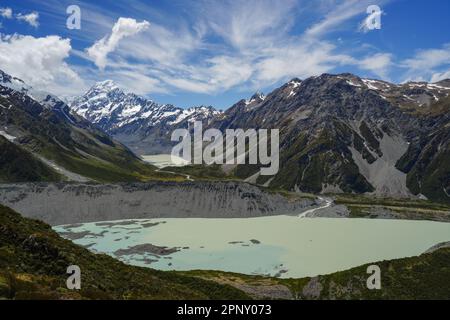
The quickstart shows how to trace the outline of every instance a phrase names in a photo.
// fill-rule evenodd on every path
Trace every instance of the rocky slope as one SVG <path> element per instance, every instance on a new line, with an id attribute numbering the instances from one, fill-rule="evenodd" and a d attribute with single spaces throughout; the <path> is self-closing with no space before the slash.
<path id="1" fill-rule="evenodd" d="M 52 225 L 124 219 L 141 218 L 179 217 L 228 218 L 265 216 L 281 214 L 297 214 L 316 205 L 316 201 L 298 197 L 290 199 L 276 193 L 264 192 L 259 188 L 245 183 L 229 182 L 150 182 L 145 183 L 99 185 L 91 184 L 49 184 L 45 183 L 0 185 L 0 203 L 21 212 L 24 216 L 39 219 Z"/>
<path id="2" fill-rule="evenodd" d="M 202 121 L 206 123 L 211 119 L 221 113 L 212 107 L 203 106 L 186 109 L 179 108 L 169 104 L 161 105 L 132 93 L 126 93 L 110 80 L 107 80 L 96 84 L 82 96 L 73 100 L 71 104 L 72 110 L 100 127 L 106 132 L 125 144 L 137 154 L 171 153 L 170 132 L 177 127 L 186 127 L 194 121 Z"/>
<path id="3" fill-rule="evenodd" d="M 450 201 L 449 156 L 449 141 L 446 137 L 450 126 L 449 101 L 450 87 L 446 81 L 433 84 L 421 83 L 410 83 L 398 85 L 376 80 L 362 79 L 350 74 L 331 75 L 325 74 L 318 77 L 312 77 L 304 80 L 294 79 L 271 93 L 264 99 L 248 107 L 248 102 L 242 99 L 209 125 L 220 129 L 233 128 L 280 128 L 280 170 L 275 177 L 258 177 L 256 181 L 262 184 L 267 182 L 271 186 L 317 193 L 322 192 L 352 192 L 403 197 L 421 194 L 433 200 Z M 235 175 L 245 178 L 257 174 L 258 166 L 239 166 L 234 169 Z"/>

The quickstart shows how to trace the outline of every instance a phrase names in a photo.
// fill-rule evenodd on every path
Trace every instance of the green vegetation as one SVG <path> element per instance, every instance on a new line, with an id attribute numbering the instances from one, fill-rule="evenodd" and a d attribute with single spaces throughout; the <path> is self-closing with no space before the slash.
<path id="1" fill-rule="evenodd" d="M 345 205 L 350 211 L 350 217 L 365 218 L 377 217 L 376 210 L 379 209 L 389 212 L 396 218 L 403 219 L 428 220 L 445 221 L 450 221 L 450 206 L 449 204 L 417 199 L 402 199 L 371 196 L 351 194 L 337 194 L 332 195 L 335 199 L 335 203 L 339 205 Z"/>
<path id="2" fill-rule="evenodd" d="M 424 108 L 419 108 L 416 112 L 423 120 L 426 126 L 435 127 L 438 129 L 429 134 L 422 136 L 416 144 L 411 144 L 406 152 L 398 162 L 396 166 L 400 170 L 407 173 L 407 187 L 415 194 L 423 194 L 429 199 L 436 201 L 450 203 L 450 123 L 447 117 L 443 117 L 443 115 L 448 115 L 450 110 L 450 97 L 446 97 Z"/>
<path id="3" fill-rule="evenodd" d="M 316 200 L 317 196 L 313 194 L 300 192 L 294 192 L 272 187 L 261 187 L 261 189 L 270 193 L 274 194 L 278 194 L 288 199 L 289 200 L 298 200 L 305 199 Z"/>
<path id="4" fill-rule="evenodd" d="M 292 136 L 289 141 L 284 141 L 282 147 L 284 151 L 280 155 L 280 169 L 278 173 L 270 184 L 270 186 L 291 190 L 296 186 L 303 191 L 313 193 L 317 193 L 321 192 L 324 185 L 331 185 L 338 186 L 342 190 L 349 193 L 354 192 L 361 193 L 373 191 L 373 186 L 360 174 L 357 166 L 354 162 L 348 148 L 353 139 L 357 145 L 360 141 L 362 149 L 366 150 L 362 143 L 362 138 L 344 123 L 336 120 L 330 119 L 326 127 L 314 134 L 308 134 L 301 132 L 296 136 Z"/>
<path id="5" fill-rule="evenodd" d="M 377 262 L 368 264 L 343 271 L 311 278 L 292 279 L 285 279 L 246 275 L 216 271 L 193 271 L 180 273 L 235 286 L 247 292 L 257 298 L 267 297 L 267 288 L 274 288 L 281 285 L 289 289 L 292 298 L 297 299 L 390 299 L 394 300 L 407 299 L 450 299 L 450 248 L 442 248 L 433 252 L 414 257 Z M 381 290 L 368 290 L 366 284 L 368 276 L 367 267 L 374 264 L 379 265 L 381 272 Z M 277 298 L 276 293 L 272 298 Z M 274 290 L 270 291 L 273 295 Z"/>
<path id="6" fill-rule="evenodd" d="M 380 145 L 379 142 L 370 129 L 365 121 L 363 121 L 360 126 L 360 131 L 365 140 L 367 141 L 371 149 L 376 151 L 379 156 L 382 156 L 382 153 L 380 149 Z M 378 135 L 376 136 L 382 137 L 382 133 L 379 131 L 375 133 Z"/>
<path id="7" fill-rule="evenodd" d="M 24 182 L 47 181 L 47 182 L 54 181 L 59 181 L 63 178 L 58 173 L 35 157 L 30 153 L 22 149 L 6 139 L 2 136 L 0 136 L 0 182 Z"/>
<path id="8" fill-rule="evenodd" d="M 295 292 L 297 297 L 307 299 L 315 298 L 322 299 L 393 299 L 397 300 L 404 299 L 450 299 L 450 248 L 444 248 L 431 253 L 409 258 L 378 262 L 374 263 L 380 267 L 381 273 L 381 290 L 369 290 L 366 285 L 367 277 L 368 279 L 367 267 L 373 263 L 354 268 L 344 271 L 317 277 L 319 292 L 311 292 L 315 290 L 305 290 L 304 281 L 301 281 L 289 279 L 280 281 L 287 285 Z"/>
<path id="9" fill-rule="evenodd" d="M 129 266 L 109 256 L 101 254 L 95 254 L 62 238 L 45 223 L 21 217 L 19 214 L 8 208 L 0 206 L 0 298 L 15 299 L 249 299 L 248 295 L 233 287 L 171 272 L 164 272 L 151 269 Z M 69 265 L 80 265 L 82 276 L 82 289 L 78 291 L 68 290 L 65 283 L 68 276 L 65 271 Z"/>
<path id="10" fill-rule="evenodd" d="M 233 180 L 238 179 L 232 175 L 227 175 L 222 169 L 221 165 L 214 164 L 212 165 L 190 165 L 178 167 L 166 167 L 161 170 L 162 172 L 166 171 L 178 173 L 184 175 L 188 175 L 197 180 Z"/>

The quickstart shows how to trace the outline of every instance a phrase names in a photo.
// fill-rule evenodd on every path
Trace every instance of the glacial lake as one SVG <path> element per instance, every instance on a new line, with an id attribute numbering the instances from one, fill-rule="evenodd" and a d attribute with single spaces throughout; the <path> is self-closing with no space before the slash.
<path id="1" fill-rule="evenodd" d="M 158 154 L 156 155 L 142 155 L 141 157 L 144 161 L 149 163 L 161 169 L 162 168 L 172 166 L 184 166 L 189 164 L 187 160 L 184 159 L 179 157 L 173 156 L 170 154 Z"/>
<path id="2" fill-rule="evenodd" d="M 187 270 L 200 269 L 219 270 L 250 274 L 268 275 L 282 277 L 302 277 L 330 273 L 377 261 L 419 255 L 437 243 L 450 241 L 450 223 L 443 223 L 424 221 L 360 219 L 302 218 L 290 216 L 274 216 L 260 218 L 226 219 L 178 218 L 166 219 L 137 219 L 61 226 L 53 227 L 61 235 L 96 252 L 106 253 L 130 264 L 164 270 Z"/>

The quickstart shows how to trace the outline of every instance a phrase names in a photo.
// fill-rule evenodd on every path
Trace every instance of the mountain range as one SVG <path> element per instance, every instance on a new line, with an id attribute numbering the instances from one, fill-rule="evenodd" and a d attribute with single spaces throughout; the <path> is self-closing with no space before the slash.
<path id="1" fill-rule="evenodd" d="M 259 165 L 222 165 L 222 174 L 266 187 L 315 193 L 369 193 L 382 196 L 427 198 L 432 200 L 450 202 L 450 79 L 435 83 L 417 82 L 395 84 L 379 80 L 361 78 L 351 74 L 326 74 L 302 80 L 295 78 L 265 96 L 258 92 L 249 99 L 242 99 L 225 111 L 203 106 L 186 109 L 160 104 L 135 94 L 126 92 L 110 80 L 97 83 L 83 95 L 74 99 L 69 106 L 56 96 L 32 88 L 19 79 L 0 71 L 0 126 L 1 162 L 0 180 L 6 182 L 75 180 L 80 181 L 139 181 L 151 179 L 162 174 L 140 159 L 139 155 L 169 153 L 174 143 L 170 141 L 171 132 L 177 128 L 191 128 L 190 123 L 203 120 L 204 128 L 231 129 L 280 129 L 280 169 L 275 176 L 259 176 Z"/>
<path id="2" fill-rule="evenodd" d="M 417 82 L 395 84 L 379 80 L 361 78 L 351 74 L 325 74 L 302 80 L 295 78 L 265 96 L 258 92 L 249 99 L 240 100 L 223 113 L 211 107 L 199 107 L 186 110 L 169 105 L 161 105 L 131 93 L 126 93 L 111 81 L 97 83 L 84 95 L 75 99 L 71 105 L 72 110 L 98 126 L 138 154 L 169 153 L 171 149 L 170 134 L 176 128 L 187 127 L 195 120 L 203 120 L 204 128 L 233 129 L 280 128 L 280 171 L 274 176 L 259 176 L 259 165 L 222 166 L 227 173 L 253 183 L 270 187 L 316 193 L 340 192 L 353 193 L 372 193 L 384 196 L 407 197 L 415 196 L 445 202 L 450 201 L 450 115 L 450 79 L 435 83 Z"/>
<path id="3" fill-rule="evenodd" d="M 186 127 L 188 123 L 195 121 L 203 121 L 208 122 L 222 113 L 210 106 L 201 106 L 184 109 L 168 104 L 161 105 L 132 93 L 127 93 L 110 80 L 97 83 L 82 96 L 74 99 L 71 104 L 72 110 L 128 146 L 132 150 L 138 154 L 168 153 L 171 145 L 169 132 L 178 127 Z"/>

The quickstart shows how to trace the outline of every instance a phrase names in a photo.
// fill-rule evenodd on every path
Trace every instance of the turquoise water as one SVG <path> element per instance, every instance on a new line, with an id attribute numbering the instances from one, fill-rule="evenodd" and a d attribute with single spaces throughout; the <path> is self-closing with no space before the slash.
<path id="1" fill-rule="evenodd" d="M 439 242 L 450 241 L 450 223 L 443 223 L 423 221 L 355 219 L 303 218 L 285 216 L 237 219 L 204 219 L 186 218 L 114 221 L 106 225 L 91 223 L 68 226 L 60 226 L 53 228 L 67 238 L 80 237 L 72 241 L 78 244 L 88 246 L 90 250 L 109 254 L 133 265 L 145 266 L 163 270 L 181 270 L 204 269 L 229 271 L 250 274 L 258 274 L 285 277 L 302 277 L 329 273 L 376 261 L 418 255 Z M 155 253 L 147 249 L 142 252 L 129 252 L 129 254 L 116 254 L 117 250 L 130 248 L 143 244 L 151 244 L 155 246 L 171 248 L 178 251 L 165 254 Z"/>

